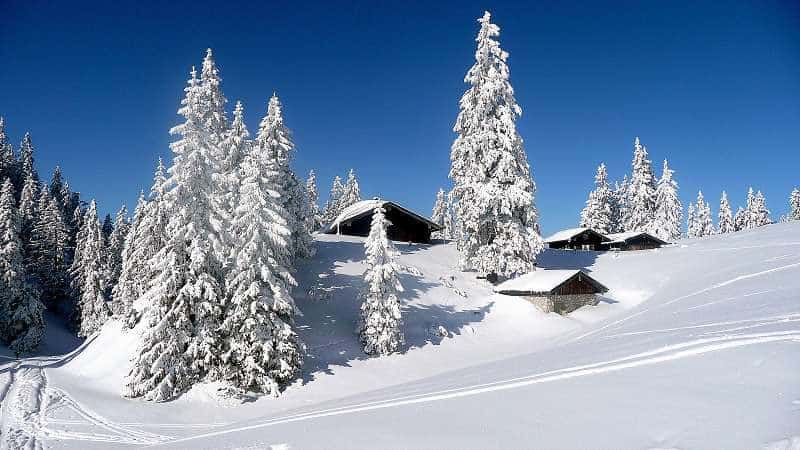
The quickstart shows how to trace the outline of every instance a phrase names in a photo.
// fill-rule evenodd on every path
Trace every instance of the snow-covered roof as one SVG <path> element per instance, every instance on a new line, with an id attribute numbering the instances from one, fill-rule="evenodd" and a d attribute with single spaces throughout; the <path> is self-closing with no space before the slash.
<path id="1" fill-rule="evenodd" d="M 409 214 L 416 217 L 420 220 L 428 223 L 433 231 L 438 231 L 441 227 L 432 221 L 401 206 L 394 202 L 381 199 L 371 199 L 357 202 L 345 208 L 326 229 L 330 232 L 334 232 L 338 224 L 369 214 L 378 206 L 384 207 L 388 204 Z"/>
<path id="2" fill-rule="evenodd" d="M 666 242 L 655 236 L 649 233 L 643 232 L 633 231 L 631 232 L 616 233 L 605 235 L 611 240 L 608 244 L 620 243 L 624 243 L 629 240 L 638 236 L 645 235 L 653 239 L 663 243 L 667 243 Z"/>
<path id="3" fill-rule="evenodd" d="M 600 236 L 606 237 L 589 228 L 572 228 L 557 232 L 548 237 L 544 239 L 544 243 L 547 243 L 563 241 L 567 241 L 575 237 L 588 230 L 594 233 L 600 234 Z"/>
<path id="4" fill-rule="evenodd" d="M 549 293 L 554 290 L 573 277 L 579 274 L 596 287 L 601 292 L 605 292 L 607 288 L 589 276 L 585 272 L 576 269 L 566 270 L 557 270 L 537 269 L 537 270 L 504 282 L 495 287 L 494 291 L 500 293 L 527 293 L 536 294 Z"/>

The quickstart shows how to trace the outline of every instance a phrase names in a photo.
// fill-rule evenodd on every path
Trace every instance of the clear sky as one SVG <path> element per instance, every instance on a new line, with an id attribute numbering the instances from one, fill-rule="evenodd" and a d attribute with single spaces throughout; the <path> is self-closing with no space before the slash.
<path id="1" fill-rule="evenodd" d="M 0 0 L 0 112 L 15 143 L 30 129 L 43 179 L 60 163 L 71 184 L 87 198 L 96 197 L 104 211 L 113 211 L 123 202 L 131 206 L 139 190 L 148 188 L 157 156 L 170 157 L 168 129 L 179 121 L 176 112 L 190 67 L 200 63 L 207 47 L 213 47 L 231 109 L 237 99 L 244 101 L 249 129 L 254 132 L 273 90 L 282 98 L 286 119 L 297 143 L 296 170 L 303 178 L 310 168 L 316 169 L 323 203 L 333 176 L 356 168 L 365 198 L 380 195 L 429 214 L 438 187 L 448 187 L 449 152 L 465 73 L 473 63 L 477 18 L 488 8 L 501 29 L 500 43 L 510 55 L 511 80 L 524 114 L 517 122 L 538 187 L 537 198 L 544 233 L 575 225 L 598 164 L 605 160 L 613 179 L 629 171 L 634 136 L 641 136 L 660 175 L 661 161 L 667 156 L 679 182 L 684 206 L 701 188 L 715 211 L 721 189 L 727 189 L 735 206 L 742 203 L 749 184 L 764 191 L 774 219 L 787 210 L 789 191 L 800 182 L 800 5 L 796 0 L 712 1 L 430 2 L 247 2 L 219 1 L 57 2 Z"/>

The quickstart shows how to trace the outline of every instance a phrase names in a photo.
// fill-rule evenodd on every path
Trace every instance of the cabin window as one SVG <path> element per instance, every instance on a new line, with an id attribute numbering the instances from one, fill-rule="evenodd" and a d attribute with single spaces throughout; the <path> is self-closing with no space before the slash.
<path id="1" fill-rule="evenodd" d="M 582 250 L 592 250 L 592 245 L 590 244 L 582 244 L 581 247 Z"/>

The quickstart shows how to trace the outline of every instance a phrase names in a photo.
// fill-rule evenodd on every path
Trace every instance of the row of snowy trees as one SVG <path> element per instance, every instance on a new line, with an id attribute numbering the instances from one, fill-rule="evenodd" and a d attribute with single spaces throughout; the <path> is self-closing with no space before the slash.
<path id="1" fill-rule="evenodd" d="M 698 193 L 696 203 L 689 203 L 687 218 L 687 237 L 701 237 L 719 233 L 721 234 L 756 228 L 773 223 L 766 202 L 764 194 L 760 191 L 754 192 L 752 187 L 748 189 L 745 207 L 739 207 L 734 215 L 728 199 L 727 193 L 723 190 L 719 205 L 717 227 L 713 225 L 712 215 L 709 203 L 705 202 L 702 192 Z M 789 221 L 794 220 L 800 220 L 800 190 L 794 189 L 790 195 L 789 200 L 790 213 L 781 220 Z"/>
<path id="2" fill-rule="evenodd" d="M 30 352 L 36 348 L 44 331 L 42 312 L 45 307 L 55 315 L 67 319 L 80 335 L 86 335 L 85 330 L 91 323 L 84 321 L 84 291 L 105 300 L 111 299 L 111 288 L 120 269 L 123 240 L 127 231 L 124 206 L 119 215 L 115 227 L 108 214 L 101 226 L 95 204 L 88 210 L 77 192 L 72 192 L 59 167 L 55 169 L 49 184 L 42 183 L 35 168 L 34 151 L 31 135 L 26 133 L 19 148 L 19 152 L 15 152 L 6 135 L 4 119 L 0 118 L 0 182 L 3 186 L 2 209 L 0 276 L 3 280 L 0 298 L 0 337 L 18 354 Z M 91 213 L 97 223 L 96 240 L 90 243 L 86 230 L 86 215 Z M 83 277 L 90 258 L 83 248 L 94 248 L 92 277 Z M 93 291 L 87 284 L 94 283 Z"/>
<path id="3" fill-rule="evenodd" d="M 580 215 L 580 226 L 594 229 L 602 233 L 614 233 L 630 231 L 644 231 L 649 232 L 665 240 L 673 240 L 681 237 L 682 219 L 682 207 L 678 193 L 678 185 L 674 178 L 674 170 L 670 169 L 668 161 L 664 160 L 661 177 L 657 180 L 652 169 L 652 164 L 648 157 L 647 149 L 636 136 L 634 143 L 631 177 L 625 176 L 621 182 L 616 182 L 613 190 L 609 184 L 606 166 L 601 163 L 595 176 L 595 189 L 590 193 L 585 206 Z"/>
<path id="4" fill-rule="evenodd" d="M 328 200 L 320 216 L 320 226 L 326 226 L 335 220 L 344 209 L 362 200 L 361 195 L 360 186 L 353 169 L 350 169 L 345 183 L 343 185 L 341 177 L 337 175 L 333 181 Z"/>
<path id="5" fill-rule="evenodd" d="M 148 199 L 141 196 L 122 252 L 122 269 L 115 289 L 121 314 L 132 324 L 140 323 L 140 338 L 122 394 L 157 401 L 170 400 L 200 381 L 220 381 L 234 392 L 252 390 L 275 395 L 298 375 L 303 359 L 304 346 L 293 327 L 297 309 L 290 290 L 296 284 L 292 274 L 295 260 L 313 255 L 311 233 L 318 224 L 314 173 L 303 185 L 291 169 L 294 147 L 278 97 L 273 94 L 254 140 L 250 138 L 244 119 L 244 107 L 238 102 L 228 123 L 220 74 L 209 49 L 199 75 L 192 69 L 179 112 L 184 122 L 170 130 L 178 139 L 171 144 L 173 163 L 167 171 L 159 164 Z"/>
<path id="6" fill-rule="evenodd" d="M 480 28 L 476 41 L 475 63 L 468 71 L 465 80 L 469 87 L 459 102 L 459 112 L 454 128 L 457 136 L 451 147 L 451 166 L 449 175 L 454 185 L 450 193 L 455 220 L 454 234 L 460 254 L 460 267 L 465 270 L 473 270 L 489 277 L 512 277 L 533 270 L 537 255 L 544 245 L 539 234 L 538 215 L 534 199 L 536 189 L 521 137 L 517 132 L 515 122 L 521 111 L 509 80 L 508 53 L 501 48 L 497 38 L 500 28 L 492 23 L 490 13 L 486 12 L 479 20 Z"/>

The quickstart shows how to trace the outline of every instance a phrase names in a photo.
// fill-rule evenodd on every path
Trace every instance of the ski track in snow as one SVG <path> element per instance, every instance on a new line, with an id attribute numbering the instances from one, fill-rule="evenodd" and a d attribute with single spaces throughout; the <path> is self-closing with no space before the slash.
<path id="1" fill-rule="evenodd" d="M 793 268 L 800 267 L 800 262 L 752 273 L 738 276 L 733 278 L 673 299 L 659 304 L 651 308 L 647 308 L 640 310 L 622 318 L 582 334 L 573 339 L 574 342 L 596 334 L 609 328 L 617 328 L 622 324 L 630 320 L 655 309 L 661 308 L 686 299 L 745 280 L 778 272 Z"/>
<path id="2" fill-rule="evenodd" d="M 447 400 L 524 387 L 532 385 L 612 372 L 672 361 L 719 351 L 759 344 L 786 342 L 800 342 L 800 329 L 786 331 L 729 335 L 704 338 L 667 346 L 611 360 L 548 371 L 515 378 L 395 398 L 315 411 L 271 419 L 255 424 L 207 433 L 174 440 L 167 443 L 179 443 L 268 427 L 295 422 L 403 406 Z"/>

